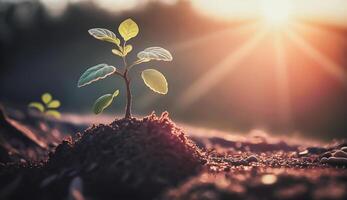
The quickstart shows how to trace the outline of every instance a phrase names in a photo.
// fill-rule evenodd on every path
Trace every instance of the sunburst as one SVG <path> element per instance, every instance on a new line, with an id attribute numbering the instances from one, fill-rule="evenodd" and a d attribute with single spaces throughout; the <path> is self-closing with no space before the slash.
<path id="1" fill-rule="evenodd" d="M 255 23 L 241 25 L 237 27 L 228 28 L 195 38 L 173 44 L 170 48 L 175 52 L 184 52 L 199 45 L 212 43 L 217 39 L 225 39 L 242 37 L 257 30 L 248 40 L 237 47 L 214 66 L 208 66 L 209 70 L 205 71 L 200 77 L 192 81 L 190 85 L 177 96 L 177 100 L 174 109 L 184 112 L 193 104 L 206 95 L 223 80 L 224 77 L 229 76 L 239 67 L 242 66 L 242 62 L 250 58 L 252 52 L 260 47 L 260 42 L 267 36 L 272 39 L 272 43 L 274 51 L 270 58 L 274 60 L 275 81 L 278 104 L 278 114 L 282 123 L 286 125 L 291 125 L 293 115 L 291 106 L 289 77 L 288 74 L 288 52 L 285 45 L 289 42 L 299 49 L 302 53 L 301 55 L 316 62 L 321 69 L 343 85 L 347 86 L 347 74 L 339 64 L 321 52 L 306 40 L 303 34 L 315 34 L 324 35 L 346 45 L 347 39 L 340 35 L 313 24 L 305 23 L 302 20 L 305 15 L 311 19 L 325 19 L 321 21 L 327 22 L 335 20 L 335 24 L 342 24 L 340 19 L 345 14 L 331 8 L 325 14 L 326 18 L 319 14 L 325 6 L 323 4 L 317 7 L 317 14 L 307 1 L 281 0 L 253 0 L 243 1 L 221 0 L 217 3 L 209 0 L 201 0 L 193 1 L 193 6 L 198 8 L 206 14 L 212 14 L 218 18 L 227 19 L 253 19 Z M 144 107 L 151 104 L 156 101 L 156 97 L 143 97 L 146 101 Z M 347 8 L 347 3 L 340 6 Z"/>

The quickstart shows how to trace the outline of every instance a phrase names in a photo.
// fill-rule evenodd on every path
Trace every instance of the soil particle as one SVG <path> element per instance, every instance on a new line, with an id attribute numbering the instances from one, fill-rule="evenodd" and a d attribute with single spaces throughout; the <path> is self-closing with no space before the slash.
<path id="1" fill-rule="evenodd" d="M 332 165 L 343 166 L 347 166 L 347 158 L 339 157 L 330 157 L 329 159 L 328 157 L 327 163 Z"/>
<path id="2" fill-rule="evenodd" d="M 343 151 L 339 150 L 338 150 L 332 154 L 332 156 L 337 157 L 347 158 L 347 153 Z"/>
<path id="3" fill-rule="evenodd" d="M 328 158 L 332 156 L 332 153 L 330 152 L 326 152 L 319 157 L 324 158 Z"/>
<path id="4" fill-rule="evenodd" d="M 320 162 L 323 163 L 323 164 L 328 162 L 328 158 L 326 157 L 322 157 L 324 158 L 321 158 Z"/>
<path id="5" fill-rule="evenodd" d="M 308 147 L 307 149 L 308 153 L 313 154 L 320 154 L 324 153 L 328 151 L 326 148 L 318 147 Z"/>
<path id="6" fill-rule="evenodd" d="M 258 158 L 256 156 L 252 155 L 248 157 L 244 160 L 249 163 L 254 162 L 258 162 Z"/>
<path id="7" fill-rule="evenodd" d="M 307 150 L 306 150 L 299 152 L 298 155 L 301 156 L 305 156 L 309 154 L 309 151 Z"/>

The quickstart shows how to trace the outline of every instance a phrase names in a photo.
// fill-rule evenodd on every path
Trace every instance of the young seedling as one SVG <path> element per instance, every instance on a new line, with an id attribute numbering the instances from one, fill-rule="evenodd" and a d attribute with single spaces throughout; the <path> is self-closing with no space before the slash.
<path id="1" fill-rule="evenodd" d="M 123 59 L 124 69 L 122 70 L 117 69 L 113 66 L 105 64 L 99 64 L 86 70 L 79 79 L 78 83 L 78 87 L 82 87 L 94 82 L 105 78 L 109 76 L 114 75 L 121 77 L 123 79 L 126 86 L 126 97 L 127 97 L 125 113 L 125 118 L 131 118 L 131 112 L 132 96 L 130 86 L 131 80 L 129 77 L 129 71 L 136 65 L 154 60 L 172 61 L 172 56 L 170 52 L 160 47 L 150 47 L 145 49 L 137 54 L 138 59 L 130 64 L 127 63 L 126 56 L 133 50 L 133 46 L 126 43 L 132 38 L 136 37 L 139 31 L 138 25 L 131 19 L 127 19 L 119 25 L 118 30 L 119 33 L 123 39 L 123 41 L 117 38 L 116 34 L 109 30 L 101 28 L 93 28 L 88 31 L 94 38 L 114 44 L 114 49 L 112 49 L 112 53 L 122 58 Z M 168 84 L 164 75 L 160 72 L 154 69 L 147 69 L 141 72 L 141 76 L 146 86 L 147 86 L 152 90 L 160 94 L 167 94 L 168 90 Z M 99 114 L 112 103 L 114 98 L 119 94 L 119 90 L 117 90 L 112 94 L 106 94 L 98 98 L 94 103 L 93 110 L 95 114 Z"/>
<path id="2" fill-rule="evenodd" d="M 49 93 L 44 93 L 43 95 L 42 93 L 41 99 L 43 103 L 43 104 L 39 102 L 33 102 L 29 103 L 28 107 L 30 108 L 34 108 L 36 109 L 42 113 L 48 116 L 51 116 L 56 118 L 60 118 L 61 116 L 60 112 L 56 110 L 56 109 L 60 107 L 61 104 L 59 100 L 55 100 L 53 99 L 51 94 Z"/>

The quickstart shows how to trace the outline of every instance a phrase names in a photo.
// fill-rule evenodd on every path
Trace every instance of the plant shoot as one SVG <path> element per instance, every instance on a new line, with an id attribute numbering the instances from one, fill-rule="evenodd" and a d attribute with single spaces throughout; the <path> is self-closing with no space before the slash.
<path id="1" fill-rule="evenodd" d="M 137 36 L 139 32 L 139 26 L 131 19 L 127 19 L 118 26 L 118 31 L 122 39 L 122 41 L 118 38 L 114 32 L 103 28 L 93 28 L 88 31 L 90 35 L 99 40 L 100 40 L 112 43 L 115 47 L 111 50 L 113 54 L 122 58 L 123 62 L 123 69 L 121 70 L 113 66 L 106 64 L 99 64 L 88 69 L 83 73 L 78 82 L 78 87 L 82 87 L 112 75 L 115 75 L 123 79 L 126 86 L 126 98 L 125 118 L 131 118 L 131 111 L 132 97 L 130 85 L 132 80 L 129 77 L 129 72 L 131 68 L 141 63 L 148 62 L 152 60 L 172 61 L 172 55 L 166 49 L 159 47 L 150 47 L 145 49 L 137 54 L 137 60 L 128 65 L 126 57 L 133 49 L 132 45 L 127 43 L 129 40 Z M 141 72 L 141 76 L 146 86 L 155 92 L 161 94 L 167 94 L 168 90 L 168 84 L 164 75 L 160 72 L 154 69 L 147 69 Z M 94 113 L 98 114 L 112 104 L 114 98 L 118 96 L 120 90 L 116 90 L 111 94 L 106 94 L 98 98 L 95 102 L 93 108 Z"/>

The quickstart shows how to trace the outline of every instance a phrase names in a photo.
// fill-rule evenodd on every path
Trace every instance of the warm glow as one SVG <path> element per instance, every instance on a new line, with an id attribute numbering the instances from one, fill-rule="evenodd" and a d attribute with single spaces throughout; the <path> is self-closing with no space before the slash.
<path id="1" fill-rule="evenodd" d="M 319 21 L 336 25 L 347 26 L 347 11 L 346 13 L 347 5 L 347 1 L 339 0 L 330 0 L 326 1 L 312 0 L 220 0 L 216 1 L 208 0 L 190 0 L 194 8 L 198 11 L 206 15 L 226 20 L 260 19 L 265 18 L 267 22 L 271 22 L 271 24 L 282 24 L 287 21 L 295 19 L 306 19 Z"/>
<path id="2" fill-rule="evenodd" d="M 261 30 L 258 32 L 241 46 L 233 52 L 231 53 L 219 63 L 209 71 L 206 72 L 201 78 L 197 80 L 189 87 L 185 90 L 180 98 L 179 103 L 182 109 L 190 105 L 204 95 L 214 86 L 225 76 L 231 73 L 236 67 L 240 66 L 240 61 L 244 60 L 254 49 L 259 43 L 263 39 L 267 32 L 266 30 Z"/>
<path id="3" fill-rule="evenodd" d="M 305 85 L 300 85 L 299 89 L 312 87 L 308 84 L 317 84 L 313 74 L 323 72 L 343 86 L 347 86 L 347 74 L 341 64 L 323 52 L 320 45 L 314 44 L 315 40 L 311 36 L 322 38 L 328 37 L 332 41 L 340 41 L 345 44 L 345 38 L 340 34 L 326 28 L 320 24 L 338 25 L 340 27 L 347 27 L 347 11 L 347 1 L 332 0 L 328 1 L 304 0 L 218 0 L 218 2 L 209 0 L 190 0 L 193 7 L 199 12 L 210 17 L 214 17 L 218 20 L 229 21 L 241 21 L 238 26 L 226 26 L 224 30 L 219 29 L 207 34 L 177 42 L 171 47 L 177 52 L 190 50 L 200 46 L 204 43 L 213 44 L 219 40 L 229 40 L 233 41 L 244 38 L 245 34 L 252 33 L 244 42 L 235 47 L 232 51 L 228 52 L 205 71 L 195 78 L 186 89 L 182 91 L 175 106 L 175 112 L 186 112 L 194 104 L 207 97 L 213 91 L 221 88 L 225 89 L 225 82 L 229 82 L 228 78 L 234 73 L 240 75 L 240 71 L 246 68 L 253 68 L 247 73 L 254 74 L 254 78 L 240 85 L 242 98 L 232 94 L 232 90 L 223 92 L 227 98 L 233 98 L 240 105 L 257 113 L 263 99 L 267 99 L 266 95 L 258 92 L 257 88 L 265 89 L 258 86 L 255 79 L 265 82 L 274 75 L 274 81 L 276 93 L 271 100 L 277 101 L 277 121 L 283 125 L 292 126 L 296 109 L 292 94 L 297 85 L 292 79 L 306 73 L 310 75 L 312 79 L 305 79 Z M 261 180 L 265 184 L 274 184 L 277 180 L 276 175 L 264 175 Z M 307 62 L 315 62 L 315 70 L 309 72 L 303 69 Z M 258 78 L 255 69 L 262 73 L 267 71 L 268 77 L 264 74 Z M 255 87 L 254 91 L 248 91 L 244 85 Z M 293 52 L 299 58 L 293 62 Z M 249 99 L 248 96 L 255 97 L 261 101 Z M 298 56 L 293 49 L 301 50 Z M 256 28 L 246 28 L 255 25 Z M 334 47 L 330 41 L 329 46 Z M 326 51 L 331 49 L 322 49 Z M 236 79 L 240 78 L 234 75 Z M 265 111 L 259 111 L 269 114 Z M 239 89 L 233 85 L 232 87 Z"/>
<path id="4" fill-rule="evenodd" d="M 269 25 L 280 26 L 284 25 L 289 21 L 290 15 L 290 5 L 288 0 L 264 0 L 261 6 L 262 14 L 265 20 Z"/>

